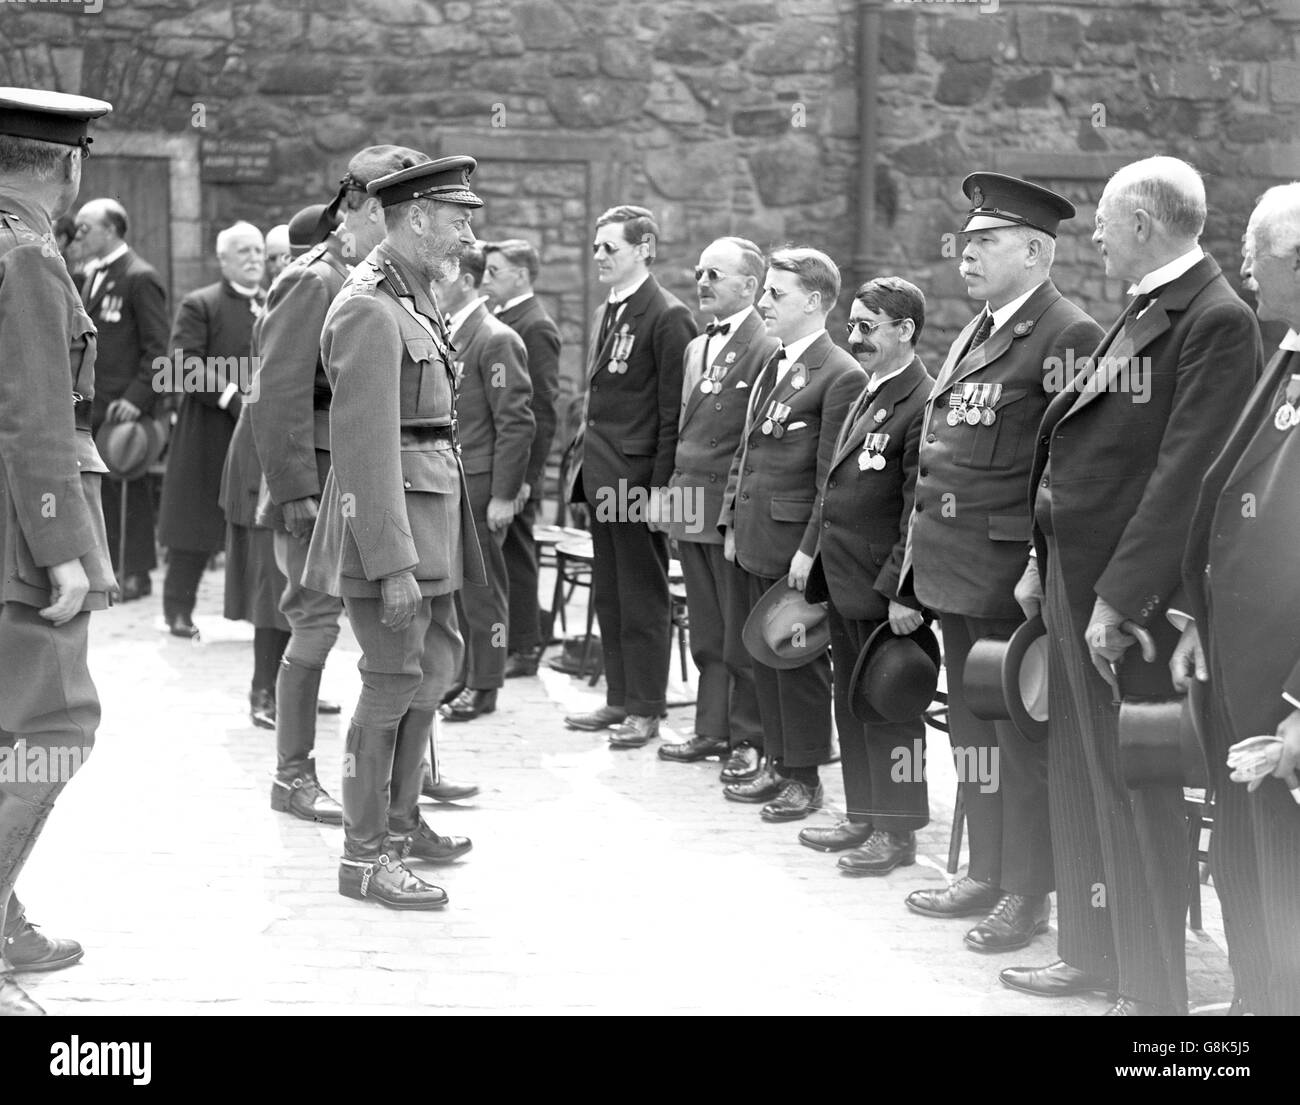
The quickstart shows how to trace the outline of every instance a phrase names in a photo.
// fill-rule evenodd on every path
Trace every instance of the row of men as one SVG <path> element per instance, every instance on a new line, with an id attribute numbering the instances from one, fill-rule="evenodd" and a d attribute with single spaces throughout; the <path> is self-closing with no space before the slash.
<path id="1" fill-rule="evenodd" d="M 1076 213 L 1067 199 L 1033 183 L 987 172 L 968 176 L 959 273 L 981 304 L 933 377 L 915 353 L 926 315 L 922 291 L 898 277 L 873 278 L 854 295 L 845 354 L 824 328 L 841 288 L 837 266 L 817 249 L 781 249 L 765 259 L 753 242 L 728 236 L 708 245 L 695 271 L 701 309 L 714 318 L 698 336 L 689 310 L 650 275 L 658 226 L 645 208 L 615 208 L 597 223 L 597 269 L 612 293 L 594 318 L 584 419 L 573 453 L 571 498 L 591 509 L 593 584 L 608 684 L 605 707 L 565 719 L 572 728 L 608 731 L 612 748 L 642 747 L 657 735 L 669 661 L 668 540 L 675 538 L 686 584 L 693 655 L 700 672 L 695 736 L 658 754 L 677 763 L 721 755 L 725 798 L 759 804 L 765 821 L 800 820 L 824 803 L 818 769 L 832 758 L 832 701 L 847 799 L 847 818 L 835 827 L 803 829 L 802 844 L 837 852 L 847 874 L 881 875 L 915 860 L 917 830 L 929 821 L 924 774 L 897 767 L 925 739 L 923 718 L 863 722 L 851 703 L 860 656 L 877 630 L 908 636 L 936 615 L 942 630 L 952 748 L 959 765 L 997 760 L 999 781 L 960 775 L 971 844 L 968 873 L 943 889 L 911 893 L 906 906 L 931 918 L 980 918 L 964 941 L 980 953 L 1019 950 L 1048 929 L 1050 891 L 1057 891 L 1060 959 L 1047 967 L 1003 969 L 1005 985 L 1039 995 L 1109 993 L 1112 1016 L 1187 1012 L 1183 930 L 1190 856 L 1181 786 L 1127 787 L 1120 767 L 1117 734 L 1120 695 L 1171 695 L 1193 679 L 1212 679 L 1211 750 L 1220 807 L 1214 852 L 1240 1012 L 1300 1010 L 1300 893 L 1294 860 L 1300 817 L 1283 781 L 1300 759 L 1300 717 L 1293 694 L 1300 638 L 1288 551 L 1300 521 L 1285 480 L 1300 385 L 1291 334 L 1248 403 L 1263 364 L 1258 322 L 1199 244 L 1207 207 L 1201 176 L 1183 161 L 1158 156 L 1117 171 L 1100 198 L 1093 236 L 1110 278 L 1130 281 L 1131 300 L 1107 331 L 1051 282 L 1057 228 Z M 1049 648 L 1049 741 L 975 714 L 965 692 L 965 664 L 976 640 L 1009 638 L 1025 618 L 1043 617 Z M 1267 194 L 1247 229 L 1243 272 L 1258 282 L 1261 316 L 1300 322 L 1300 185 Z M 807 639 L 803 661 L 747 647 L 743 628 L 766 594 L 785 587 L 829 601 L 831 660 Z M 1284 744 L 1273 775 L 1253 793 L 1230 779 L 1225 756 L 1234 739 L 1275 731 Z M 658 497 L 650 522 L 601 510 L 613 487 Z M 695 494 L 706 524 L 690 527 L 680 506 Z"/>

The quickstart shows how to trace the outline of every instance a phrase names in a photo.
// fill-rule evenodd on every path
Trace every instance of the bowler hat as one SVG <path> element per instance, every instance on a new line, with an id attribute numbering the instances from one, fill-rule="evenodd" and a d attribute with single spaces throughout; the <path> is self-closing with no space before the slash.
<path id="1" fill-rule="evenodd" d="M 937 689 L 941 657 L 938 641 L 928 625 L 923 624 L 910 634 L 895 635 L 888 621 L 883 621 L 865 642 L 852 672 L 849 689 L 850 710 L 857 719 L 865 723 L 902 722 L 920 717 L 933 701 Z"/>
<path id="2" fill-rule="evenodd" d="M 1193 678 L 1187 694 L 1173 698 L 1125 698 L 1120 708 L 1118 738 L 1120 766 L 1125 782 L 1130 789 L 1152 786 L 1206 787 L 1209 779 L 1204 734 L 1205 685 Z"/>
<path id="3" fill-rule="evenodd" d="M 808 602 L 801 591 L 792 589 L 783 578 L 775 584 L 760 598 L 751 611 L 742 630 L 743 643 L 753 659 L 771 668 L 792 669 L 806 665 L 826 651 L 830 640 L 828 614 L 825 604 Z"/>
<path id="4" fill-rule="evenodd" d="M 1048 737 L 1047 706 L 1048 682 L 1047 642 L 1043 619 L 1037 616 L 1021 624 L 1007 640 L 986 637 L 974 642 L 968 654 L 964 668 L 963 688 L 967 706 L 975 716 L 984 720 L 1010 720 L 1027 740 L 1040 741 Z"/>
<path id="5" fill-rule="evenodd" d="M 148 415 L 135 420 L 105 422 L 95 436 L 96 447 L 111 475 L 122 480 L 134 480 L 145 474 L 160 456 L 166 441 L 165 431 L 158 421 Z"/>

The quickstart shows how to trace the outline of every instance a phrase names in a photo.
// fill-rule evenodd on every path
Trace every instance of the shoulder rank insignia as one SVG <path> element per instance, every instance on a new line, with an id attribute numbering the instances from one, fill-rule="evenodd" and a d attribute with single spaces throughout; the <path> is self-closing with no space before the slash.
<path id="1" fill-rule="evenodd" d="M 398 295 L 411 298 L 412 294 L 404 279 L 391 260 L 384 260 L 383 265 L 383 272 L 387 279 L 392 283 L 394 290 Z"/>
<path id="2" fill-rule="evenodd" d="M 1013 334 L 1018 337 L 1022 337 L 1029 334 L 1033 329 L 1035 324 L 1033 320 L 1025 320 L 1016 324 L 1013 329 Z"/>

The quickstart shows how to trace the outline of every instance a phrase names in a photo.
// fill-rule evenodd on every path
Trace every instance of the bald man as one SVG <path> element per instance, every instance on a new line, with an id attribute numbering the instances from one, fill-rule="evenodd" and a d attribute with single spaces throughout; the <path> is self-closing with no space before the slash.
<path id="1" fill-rule="evenodd" d="M 277 224 L 268 231 L 265 239 L 266 261 L 266 273 L 268 285 L 273 284 L 278 276 L 293 258 L 288 224 Z"/>

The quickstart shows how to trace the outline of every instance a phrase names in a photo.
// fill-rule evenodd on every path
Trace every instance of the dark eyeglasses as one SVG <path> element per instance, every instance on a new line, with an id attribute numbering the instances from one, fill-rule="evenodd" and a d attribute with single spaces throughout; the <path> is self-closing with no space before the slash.
<path id="1" fill-rule="evenodd" d="M 593 257 L 599 256 L 602 251 L 608 256 L 620 251 L 620 247 L 608 241 L 606 242 L 598 242 L 592 244 L 592 253 Z"/>
<path id="2" fill-rule="evenodd" d="M 891 319 L 878 322 L 873 322 L 865 320 L 850 320 L 845 327 L 847 335 L 852 338 L 857 331 L 864 339 L 868 337 L 882 326 L 896 324 L 907 320 L 901 319 Z"/>
<path id="3" fill-rule="evenodd" d="M 697 267 L 693 270 L 695 279 L 698 283 L 703 277 L 707 276 L 709 283 L 714 283 L 738 274 L 734 274 L 726 273 L 712 267 Z"/>

